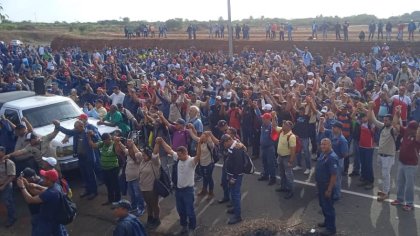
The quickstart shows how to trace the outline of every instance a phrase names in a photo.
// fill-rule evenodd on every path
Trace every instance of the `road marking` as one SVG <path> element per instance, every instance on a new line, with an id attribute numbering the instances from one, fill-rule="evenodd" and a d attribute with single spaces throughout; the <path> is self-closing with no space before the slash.
<path id="1" fill-rule="evenodd" d="M 213 199 L 208 203 L 206 204 L 202 210 L 198 213 L 197 218 L 199 218 L 204 212 L 205 211 L 206 211 L 209 206 L 214 202 L 214 199 Z"/>
<path id="2" fill-rule="evenodd" d="M 244 198 L 248 195 L 248 191 L 247 191 L 243 193 L 241 197 L 241 201 L 243 201 Z"/>
<path id="3" fill-rule="evenodd" d="M 377 198 L 377 196 L 375 196 L 367 194 L 342 189 L 341 191 L 348 194 L 357 196 L 371 199 L 376 200 Z M 306 181 L 294 180 L 294 182 L 300 184 L 313 187 L 315 187 L 317 186 L 313 183 Z M 420 209 L 420 205 L 416 204 L 412 205 L 416 208 Z M 261 173 L 256 171 L 256 172 L 252 173 L 255 175 L 261 175 Z M 223 167 L 223 165 L 221 164 L 215 164 L 215 166 L 219 167 Z M 385 202 L 391 202 L 394 200 L 390 199 L 386 199 Z M 282 179 L 278 176 L 276 176 L 277 179 Z"/>
<path id="4" fill-rule="evenodd" d="M 213 221 L 212 226 L 214 227 L 220 220 L 220 218 L 217 218 Z"/>

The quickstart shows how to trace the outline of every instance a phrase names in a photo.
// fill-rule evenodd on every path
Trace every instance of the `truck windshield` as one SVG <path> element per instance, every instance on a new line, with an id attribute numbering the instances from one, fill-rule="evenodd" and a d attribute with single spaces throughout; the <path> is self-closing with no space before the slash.
<path id="1" fill-rule="evenodd" d="M 40 107 L 33 108 L 22 111 L 23 115 L 27 118 L 34 128 L 45 126 L 51 124 L 53 120 L 57 120 L 62 121 L 72 119 L 78 117 L 81 113 L 81 111 L 69 101 L 62 102 Z"/>

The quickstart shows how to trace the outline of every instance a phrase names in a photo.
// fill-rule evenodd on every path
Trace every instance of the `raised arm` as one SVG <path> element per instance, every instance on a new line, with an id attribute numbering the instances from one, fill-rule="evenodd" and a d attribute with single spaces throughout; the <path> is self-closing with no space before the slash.
<path id="1" fill-rule="evenodd" d="M 197 145 L 197 151 L 196 155 L 194 159 L 194 161 L 197 165 L 200 161 L 201 155 L 202 150 L 200 149 L 202 149 L 201 146 L 204 142 L 204 136 L 202 136 L 199 141 Z"/>
<path id="2" fill-rule="evenodd" d="M 171 154 L 175 152 L 174 151 L 161 137 L 157 137 L 159 138 L 156 138 L 156 142 L 159 143 L 160 143 L 167 154 Z"/>
<path id="3" fill-rule="evenodd" d="M 28 132 L 33 132 L 33 127 L 29 121 L 28 121 L 26 117 L 22 117 L 22 121 L 24 122 Z"/>
<path id="4" fill-rule="evenodd" d="M 160 111 L 158 111 L 158 115 L 164 125 L 169 128 L 171 124 L 169 122 L 164 116 L 162 112 Z"/>
<path id="5" fill-rule="evenodd" d="M 89 146 L 92 148 L 96 148 L 94 149 L 98 148 L 97 142 L 96 144 L 92 139 L 92 136 L 94 136 L 94 132 L 92 131 L 88 131 L 87 135 Z"/>

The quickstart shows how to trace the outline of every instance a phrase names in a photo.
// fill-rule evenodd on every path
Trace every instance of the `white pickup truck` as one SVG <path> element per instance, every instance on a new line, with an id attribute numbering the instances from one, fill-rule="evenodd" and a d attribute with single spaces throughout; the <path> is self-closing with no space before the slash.
<path id="1" fill-rule="evenodd" d="M 59 120 L 62 126 L 68 129 L 73 129 L 75 121 L 76 121 L 78 116 L 83 113 L 81 108 L 78 107 L 70 98 L 54 95 L 37 95 L 33 92 L 25 91 L 17 91 L 15 92 L 0 93 L 0 115 L 3 115 L 15 124 L 21 123 L 22 117 L 26 117 L 33 127 L 35 133 L 42 136 L 49 134 L 54 130 L 53 120 Z M 71 137 L 69 142 L 64 144 L 61 142 L 65 136 L 61 131 L 51 143 L 51 147 L 56 150 L 56 156 L 62 170 L 65 171 L 78 168 L 78 158 L 73 156 L 73 140 Z M 97 126 L 100 133 L 110 133 L 116 130 L 117 128 L 101 125 Z M 89 118 L 88 122 L 96 126 L 98 119 Z"/>

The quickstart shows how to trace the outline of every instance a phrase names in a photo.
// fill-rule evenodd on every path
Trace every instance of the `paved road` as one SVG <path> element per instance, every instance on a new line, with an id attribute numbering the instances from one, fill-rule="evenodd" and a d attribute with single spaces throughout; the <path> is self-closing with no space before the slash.
<path id="1" fill-rule="evenodd" d="M 303 175 L 302 171 L 295 172 L 296 182 L 295 198 L 285 201 L 281 195 L 273 190 L 279 186 L 267 186 L 267 182 L 257 182 L 258 175 L 247 175 L 244 180 L 242 190 L 242 202 L 244 223 L 236 227 L 226 226 L 228 216 L 225 212 L 227 206 L 218 204 L 217 200 L 221 195 L 220 180 L 221 168 L 216 166 L 214 174 L 216 180 L 215 199 L 211 201 L 198 198 L 195 203 L 198 220 L 198 235 L 218 235 L 222 230 L 227 235 L 250 226 L 255 219 L 263 219 L 276 220 L 283 223 L 283 227 L 302 227 L 308 230 L 322 220 L 315 189 L 313 175 L 307 176 Z M 399 208 L 392 206 L 388 203 L 378 203 L 374 198 L 378 188 L 367 191 L 357 186 L 358 181 L 354 178 L 345 178 L 343 182 L 344 196 L 336 205 L 337 219 L 337 227 L 342 235 L 392 235 L 411 236 L 418 235 L 420 231 L 420 224 L 416 224 L 420 216 L 419 205 L 416 205 L 416 210 L 412 212 L 404 212 Z M 115 220 L 112 216 L 112 211 L 107 207 L 99 205 L 106 200 L 105 187 L 101 185 L 99 197 L 93 201 L 81 200 L 75 197 L 80 213 L 76 221 L 68 227 L 70 235 L 90 236 L 99 235 L 105 236 L 112 235 Z M 178 219 L 174 203 L 174 198 L 171 196 L 161 201 L 161 212 L 162 224 L 153 235 L 170 235 L 179 230 Z M 26 205 L 18 192 L 15 193 L 18 208 L 19 222 L 10 229 L 0 228 L 0 236 L 17 236 L 30 235 L 30 220 Z M 80 195 L 80 179 L 78 173 L 70 173 L 75 196 Z M 392 172 L 392 191 L 391 197 L 395 197 L 396 164 Z M 415 193 L 415 203 L 420 204 L 420 187 L 417 182 Z M 261 170 L 261 160 L 257 159 L 255 163 L 257 170 Z M 377 177 L 380 172 L 375 164 L 375 173 Z M 201 183 L 197 183 L 197 192 L 201 187 Z M 376 185 L 381 182 L 377 178 Z M 0 219 L 4 222 L 4 214 Z M 145 221 L 144 215 L 140 220 Z M 418 173 L 416 179 L 420 178 Z"/>

